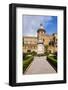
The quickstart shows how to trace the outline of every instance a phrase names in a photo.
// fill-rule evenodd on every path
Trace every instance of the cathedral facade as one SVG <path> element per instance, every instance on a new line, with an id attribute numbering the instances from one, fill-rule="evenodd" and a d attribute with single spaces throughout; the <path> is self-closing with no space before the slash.
<path id="1" fill-rule="evenodd" d="M 38 30 L 37 31 L 37 37 L 31 36 L 24 36 L 23 39 L 23 51 L 24 53 L 31 52 L 36 51 L 34 52 L 40 53 L 38 52 L 45 53 L 46 52 L 45 48 L 46 49 L 47 46 L 47 50 L 48 52 L 52 53 L 57 52 L 57 34 L 55 33 L 51 34 L 53 35 L 48 35 L 42 24 L 41 24 Z"/>

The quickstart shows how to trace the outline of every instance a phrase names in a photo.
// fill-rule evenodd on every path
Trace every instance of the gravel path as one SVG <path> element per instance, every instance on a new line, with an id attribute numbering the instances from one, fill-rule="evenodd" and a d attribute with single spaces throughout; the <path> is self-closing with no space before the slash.
<path id="1" fill-rule="evenodd" d="M 54 69 L 49 63 L 46 59 L 46 56 L 40 56 L 42 57 L 35 56 L 33 61 L 29 66 L 25 72 L 24 74 L 28 75 L 29 74 L 41 74 L 52 73 L 56 73 L 56 71 Z"/>

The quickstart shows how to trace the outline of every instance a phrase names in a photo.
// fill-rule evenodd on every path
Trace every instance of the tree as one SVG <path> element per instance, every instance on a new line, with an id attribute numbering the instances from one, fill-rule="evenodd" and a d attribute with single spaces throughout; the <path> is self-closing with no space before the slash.
<path id="1" fill-rule="evenodd" d="M 48 55 L 48 45 L 45 45 L 45 54 Z"/>

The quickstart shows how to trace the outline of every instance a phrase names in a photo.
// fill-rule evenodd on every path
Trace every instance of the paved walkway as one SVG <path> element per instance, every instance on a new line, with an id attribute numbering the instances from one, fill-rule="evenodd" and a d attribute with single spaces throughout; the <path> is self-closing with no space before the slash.
<path id="1" fill-rule="evenodd" d="M 25 72 L 24 74 L 28 75 L 29 74 L 41 74 L 52 73 L 56 73 L 56 71 L 54 69 L 49 63 L 46 59 L 46 56 L 42 56 L 42 57 L 35 56 L 33 61 L 29 66 Z"/>

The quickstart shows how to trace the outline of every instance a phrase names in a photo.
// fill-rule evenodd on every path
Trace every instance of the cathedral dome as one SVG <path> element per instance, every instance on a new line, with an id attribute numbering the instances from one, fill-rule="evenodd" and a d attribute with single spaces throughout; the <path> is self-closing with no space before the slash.
<path id="1" fill-rule="evenodd" d="M 43 31 L 44 33 L 45 31 L 45 30 L 42 24 L 40 24 L 40 26 L 37 32 Z"/>

